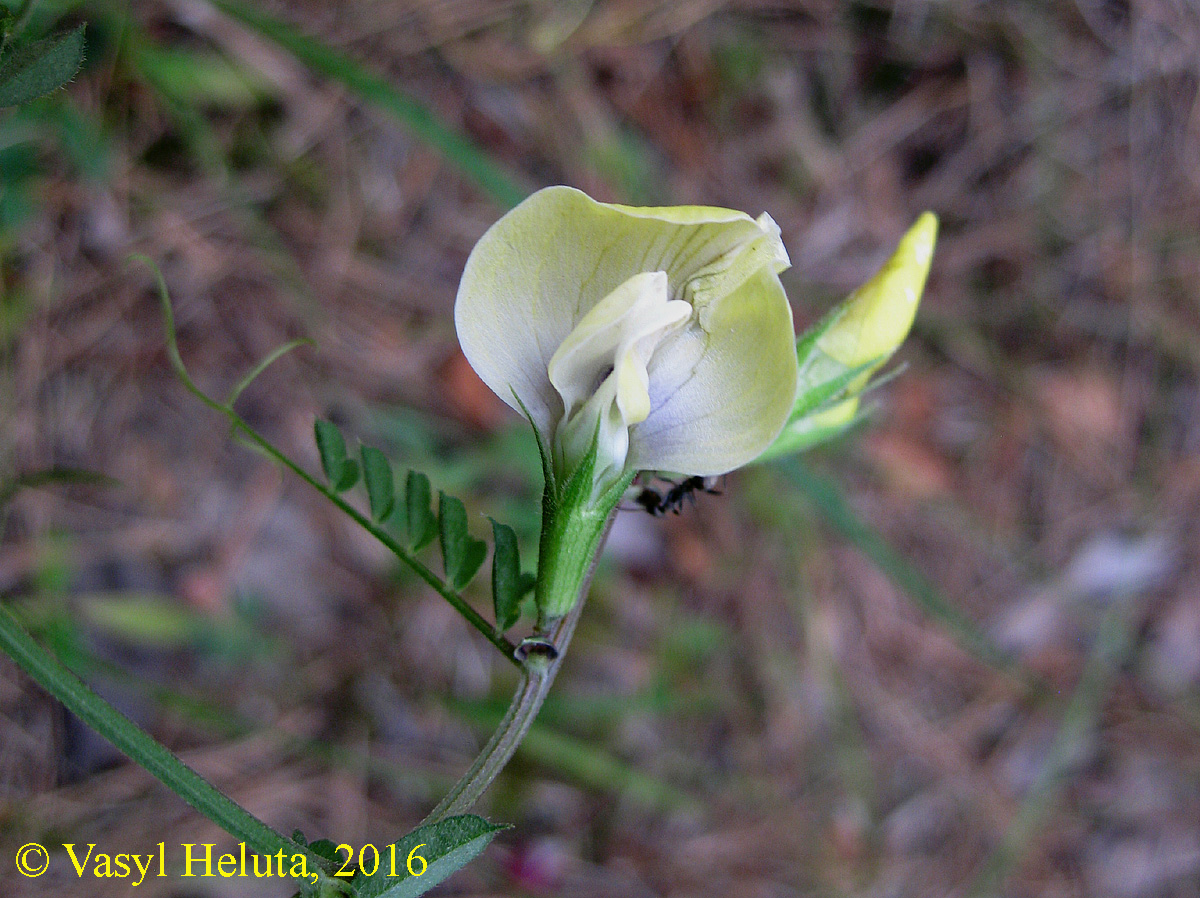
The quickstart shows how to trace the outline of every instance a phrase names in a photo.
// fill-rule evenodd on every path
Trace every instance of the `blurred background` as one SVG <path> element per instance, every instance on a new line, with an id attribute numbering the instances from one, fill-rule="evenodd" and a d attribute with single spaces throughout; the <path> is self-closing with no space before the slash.
<path id="1" fill-rule="evenodd" d="M 506 208 L 537 187 L 566 182 L 610 202 L 723 205 L 775 217 L 795 265 L 783 278 L 802 328 L 871 274 L 922 209 L 938 212 L 943 231 L 901 376 L 875 392 L 871 422 L 796 462 L 741 471 L 676 517 L 621 513 L 565 669 L 533 732 L 479 810 L 514 827 L 437 894 L 561 896 L 1091 896 L 1181 898 L 1200 895 L 1200 319 L 1200 9 L 1190 0 L 1004 2 L 692 0 L 391 0 L 119 3 L 44 1 L 31 10 L 35 31 L 88 22 L 88 63 L 68 89 L 0 117 L 0 594 L 44 645 L 236 799 L 282 831 L 382 845 L 417 823 L 466 767 L 510 698 L 514 671 L 453 610 L 302 483 L 243 446 L 171 374 L 151 271 L 127 257 L 142 252 L 160 264 L 175 304 L 181 353 L 199 385 L 221 397 L 274 346 L 300 336 L 316 341 L 276 362 L 238 400 L 244 417 L 313 471 L 312 418 L 321 414 L 466 501 L 476 536 L 492 515 L 518 529 L 527 566 L 535 559 L 540 467 L 527 429 L 476 379 L 457 349 L 451 313 L 458 278 L 471 245 Z M 3 658 L 0 680 L 0 865 L 25 841 L 94 843 L 111 852 L 230 839 L 117 753 Z M 130 895 L 128 880 L 78 880 L 61 853 L 41 880 L 4 873 L 10 895 Z M 165 878 L 143 882 L 138 895 L 290 895 L 286 883 Z M 487 611 L 486 574 L 468 594 Z"/>

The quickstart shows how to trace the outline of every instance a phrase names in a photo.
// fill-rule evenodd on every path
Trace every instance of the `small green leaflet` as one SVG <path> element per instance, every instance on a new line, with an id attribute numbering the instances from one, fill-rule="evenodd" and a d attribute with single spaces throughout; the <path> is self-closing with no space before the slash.
<path id="1" fill-rule="evenodd" d="M 52 92 L 63 86 L 78 73 L 84 58 L 84 24 L 73 30 L 11 49 L 0 58 L 0 107 L 18 105 Z"/>
<path id="2" fill-rule="evenodd" d="M 492 583 L 494 610 L 497 631 L 503 633 L 516 623 L 520 615 L 520 601 L 528 585 L 520 570 L 519 552 L 516 534 L 511 527 L 491 519 L 493 529 L 494 549 L 492 568 Z"/>
<path id="3" fill-rule="evenodd" d="M 406 494 L 407 529 L 410 547 L 416 552 L 432 542 L 437 532 L 437 523 L 431 511 L 431 489 L 428 477 L 422 473 L 410 470 L 407 475 L 405 488 Z"/>
<path id="4" fill-rule="evenodd" d="M 499 831 L 508 826 L 493 824 L 475 815 L 449 817 L 439 822 L 420 827 L 380 852 L 380 862 L 373 876 L 366 876 L 360 871 L 351 882 L 359 898 L 414 898 L 427 892 L 479 855 Z M 415 850 L 413 869 L 409 869 L 408 862 Z M 421 871 L 419 876 L 412 875 L 413 871 Z"/>
<path id="5" fill-rule="evenodd" d="M 317 418 L 314 422 L 314 436 L 323 469 L 328 479 L 332 482 L 337 481 L 341 474 L 346 458 L 346 448 L 344 440 L 337 427 L 330 422 Z"/>
<path id="6" fill-rule="evenodd" d="M 336 491 L 343 492 L 354 486 L 358 479 L 359 471 L 357 462 L 347 457 L 345 442 L 337 426 L 328 421 L 317 419 L 314 423 L 314 434 L 323 469 L 330 483 Z"/>
<path id="7" fill-rule="evenodd" d="M 306 846 L 317 856 L 338 864 L 344 860 L 344 856 L 337 851 L 338 844 L 328 839 L 318 839 Z M 298 840 L 293 837 L 294 842 Z"/>
<path id="8" fill-rule="evenodd" d="M 393 473 L 387 458 L 379 449 L 364 445 L 361 450 L 363 478 L 366 486 L 371 513 L 376 521 L 381 521 L 389 516 L 394 508 L 395 496 Z"/>
<path id="9" fill-rule="evenodd" d="M 468 584 L 482 565 L 486 555 L 486 543 L 469 535 L 465 508 L 460 499 L 439 492 L 439 532 L 446 577 L 456 590 L 460 590 Z"/>

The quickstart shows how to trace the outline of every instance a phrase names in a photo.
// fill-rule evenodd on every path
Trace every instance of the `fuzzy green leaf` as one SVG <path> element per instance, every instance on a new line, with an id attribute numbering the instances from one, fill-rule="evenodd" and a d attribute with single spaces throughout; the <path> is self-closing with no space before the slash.
<path id="1" fill-rule="evenodd" d="M 85 45 L 84 25 L 76 29 L 16 48 L 0 59 L 0 106 L 13 106 L 30 101 L 58 89 L 75 77 L 83 62 Z"/>
<path id="2" fill-rule="evenodd" d="M 492 573 L 492 585 L 495 621 L 498 632 L 504 632 L 516 623 L 520 615 L 520 603 L 527 581 L 520 570 L 519 549 L 516 535 L 512 528 L 492 519 L 494 546 Z"/>
<path id="3" fill-rule="evenodd" d="M 366 486 L 371 514 L 377 521 L 381 521 L 389 516 L 394 506 L 395 496 L 393 472 L 386 456 L 379 449 L 363 445 L 361 452 L 363 477 Z"/>
<path id="4" fill-rule="evenodd" d="M 469 535 L 465 508 L 460 499 L 439 492 L 439 532 L 446 576 L 455 589 L 460 590 L 468 584 L 481 567 L 486 555 L 486 543 Z"/>
<path id="5" fill-rule="evenodd" d="M 507 828 L 472 814 L 452 817 L 420 827 L 380 852 L 380 864 L 372 877 L 359 872 L 350 883 L 360 898 L 414 898 L 429 891 L 479 855 L 499 831 Z"/>
<path id="6" fill-rule="evenodd" d="M 415 551 L 422 549 L 434 539 L 437 529 L 437 524 L 431 510 L 431 489 L 428 477 L 422 473 L 409 470 L 405 487 L 406 503 L 407 529 L 410 547 Z"/>

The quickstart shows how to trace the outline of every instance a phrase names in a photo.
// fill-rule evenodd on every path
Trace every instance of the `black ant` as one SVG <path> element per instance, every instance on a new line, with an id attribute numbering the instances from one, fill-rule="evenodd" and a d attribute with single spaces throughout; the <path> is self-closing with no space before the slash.
<path id="1" fill-rule="evenodd" d="M 672 485 L 664 493 L 647 486 L 640 490 L 633 501 L 652 516 L 664 515 L 669 511 L 678 514 L 682 511 L 684 499 L 688 499 L 694 502 L 694 493 L 701 492 L 719 496 L 721 492 L 717 487 L 720 478 L 714 477 L 690 476 L 679 482 L 663 481 Z"/>

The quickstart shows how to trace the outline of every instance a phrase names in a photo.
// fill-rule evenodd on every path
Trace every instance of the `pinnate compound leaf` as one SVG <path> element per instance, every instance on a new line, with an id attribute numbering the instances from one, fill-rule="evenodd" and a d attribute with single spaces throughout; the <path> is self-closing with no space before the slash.
<path id="1" fill-rule="evenodd" d="M 350 883 L 359 898 L 414 898 L 429 891 L 479 855 L 497 833 L 507 828 L 474 815 L 461 815 L 420 827 L 380 852 L 380 863 L 373 876 L 366 876 L 360 871 Z M 407 864 L 412 857 L 412 870 Z"/>
<path id="2" fill-rule="evenodd" d="M 394 507 L 395 501 L 394 479 L 390 463 L 382 451 L 371 446 L 362 446 L 361 453 L 363 478 L 366 486 L 371 513 L 376 521 L 382 521 L 390 515 Z"/>
<path id="3" fill-rule="evenodd" d="M 428 477 L 422 473 L 410 470 L 407 475 L 405 489 L 407 520 L 407 529 L 410 547 L 415 551 L 422 549 L 435 538 L 437 530 L 437 523 L 431 511 L 431 489 Z"/>
<path id="4" fill-rule="evenodd" d="M 18 47 L 6 53 L 0 61 L 0 107 L 18 105 L 52 92 L 69 82 L 78 73 L 84 58 L 84 24 L 78 28 Z"/>
<path id="5" fill-rule="evenodd" d="M 512 627 L 520 617 L 520 601 L 525 590 L 526 581 L 520 569 L 519 550 L 516 535 L 512 528 L 492 519 L 494 546 L 492 570 L 492 582 L 494 613 L 497 631 L 503 632 Z"/>
<path id="6" fill-rule="evenodd" d="M 462 501 L 439 491 L 439 532 L 446 576 L 455 589 L 461 589 L 467 585 L 479 570 L 486 556 L 486 545 L 483 541 L 473 538 L 468 531 L 466 511 Z"/>

